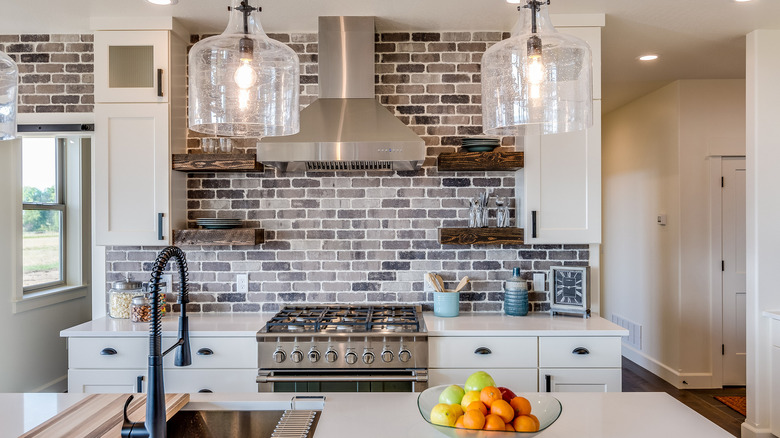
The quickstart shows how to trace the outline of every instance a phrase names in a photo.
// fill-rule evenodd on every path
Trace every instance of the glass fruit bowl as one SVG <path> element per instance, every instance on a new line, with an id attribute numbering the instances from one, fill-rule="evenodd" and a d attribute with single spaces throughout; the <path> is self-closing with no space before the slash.
<path id="1" fill-rule="evenodd" d="M 561 401 L 546 393 L 528 393 L 516 394 L 528 399 L 532 407 L 531 413 L 538 418 L 540 425 L 539 430 L 535 432 L 522 432 L 463 429 L 435 424 L 431 422 L 430 414 L 433 407 L 439 403 L 439 394 L 450 385 L 442 385 L 425 389 L 418 397 L 417 403 L 419 411 L 425 421 L 445 435 L 454 438 L 505 438 L 531 437 L 546 429 L 558 419 L 562 410 Z"/>

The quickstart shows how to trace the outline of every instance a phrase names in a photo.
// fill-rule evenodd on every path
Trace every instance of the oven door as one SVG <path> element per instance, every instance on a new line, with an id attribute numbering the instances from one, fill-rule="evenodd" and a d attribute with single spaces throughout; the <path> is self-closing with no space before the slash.
<path id="1" fill-rule="evenodd" d="M 428 388 L 428 374 L 427 369 L 357 370 L 274 370 L 260 369 L 257 378 L 259 392 L 420 392 Z"/>

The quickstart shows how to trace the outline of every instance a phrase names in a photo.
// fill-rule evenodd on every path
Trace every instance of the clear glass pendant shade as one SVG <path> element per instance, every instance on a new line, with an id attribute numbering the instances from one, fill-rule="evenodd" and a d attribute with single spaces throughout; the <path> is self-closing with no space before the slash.
<path id="1" fill-rule="evenodd" d="M 16 138 L 16 132 L 17 96 L 18 90 L 18 69 L 16 63 L 4 53 L 0 51 L 0 140 L 6 140 Z"/>
<path id="2" fill-rule="evenodd" d="M 291 135 L 299 132 L 299 61 L 294 51 L 285 45 L 269 38 L 262 29 L 254 11 L 249 14 L 245 22 L 240 0 L 232 0 L 229 23 L 226 30 L 221 34 L 201 40 L 191 48 L 189 56 L 189 128 L 195 131 L 212 135 L 242 137 L 258 137 Z"/>
<path id="3" fill-rule="evenodd" d="M 590 47 L 581 39 L 556 32 L 550 21 L 547 4 L 541 4 L 536 14 L 536 33 L 532 33 L 532 16 L 534 8 L 527 7 L 521 9 L 522 18 L 520 32 L 488 49 L 482 59 L 482 89 L 483 131 L 490 135 L 514 135 L 549 134 L 582 130 L 592 125 L 592 57 Z"/>

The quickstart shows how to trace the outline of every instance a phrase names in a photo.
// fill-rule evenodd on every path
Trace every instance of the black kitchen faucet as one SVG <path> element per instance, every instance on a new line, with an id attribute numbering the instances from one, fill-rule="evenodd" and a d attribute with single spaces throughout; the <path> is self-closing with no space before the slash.
<path id="1" fill-rule="evenodd" d="M 178 347 L 174 362 L 174 366 L 189 366 L 191 362 L 191 354 L 189 338 L 188 320 L 186 314 L 186 306 L 189 301 L 188 292 L 187 265 L 185 256 L 182 250 L 174 246 L 170 246 L 161 251 L 157 257 L 152 268 L 150 286 L 152 297 L 148 366 L 148 379 L 146 409 L 146 418 L 144 423 L 130 422 L 127 413 L 127 409 L 134 396 L 129 397 L 124 406 L 124 421 L 121 433 L 122 438 L 166 438 L 166 406 L 163 379 L 163 356 Z M 178 268 L 180 279 L 180 291 L 178 301 L 180 308 L 178 339 L 174 345 L 161 354 L 161 316 L 159 295 L 161 276 L 171 258 L 175 259 Z"/>

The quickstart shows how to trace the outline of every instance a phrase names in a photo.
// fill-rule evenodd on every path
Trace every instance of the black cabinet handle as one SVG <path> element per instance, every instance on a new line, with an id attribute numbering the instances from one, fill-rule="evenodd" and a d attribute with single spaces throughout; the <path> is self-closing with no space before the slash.
<path id="1" fill-rule="evenodd" d="M 163 97 L 163 86 L 162 82 L 163 74 L 163 69 L 158 69 L 157 72 L 157 80 L 158 88 L 157 93 L 158 97 Z"/>
<path id="2" fill-rule="evenodd" d="M 532 222 L 532 238 L 536 238 L 537 236 L 537 211 L 533 211 L 531 212 Z"/>
<path id="3" fill-rule="evenodd" d="M 202 348 L 197 351 L 198 356 L 199 355 L 204 356 L 209 356 L 214 354 L 213 350 L 212 350 L 208 348 Z"/>
<path id="4" fill-rule="evenodd" d="M 572 354 L 582 355 L 586 355 L 590 354 L 589 350 L 587 348 L 583 347 L 576 347 L 572 352 Z"/>
<path id="5" fill-rule="evenodd" d="M 209 389 L 202 389 L 197 392 L 201 393 L 213 393 L 213 391 Z"/>
<path id="6" fill-rule="evenodd" d="M 489 348 L 485 347 L 479 347 L 473 352 L 476 354 L 485 355 L 492 354 L 492 352 Z"/>
<path id="7" fill-rule="evenodd" d="M 548 374 L 546 375 L 545 376 L 545 392 L 552 392 L 551 389 L 551 382 L 552 376 Z"/>
<path id="8" fill-rule="evenodd" d="M 136 385 L 137 391 L 135 392 L 142 393 L 143 391 L 143 385 L 144 377 L 145 376 L 141 375 L 137 377 L 137 380 Z"/>
<path id="9" fill-rule="evenodd" d="M 100 355 L 109 356 L 118 354 L 117 353 L 117 351 L 113 348 L 103 348 L 105 349 L 101 350 Z"/>
<path id="10" fill-rule="evenodd" d="M 164 213 L 158 213 L 158 240 L 164 240 L 163 225 L 163 223 Z"/>

